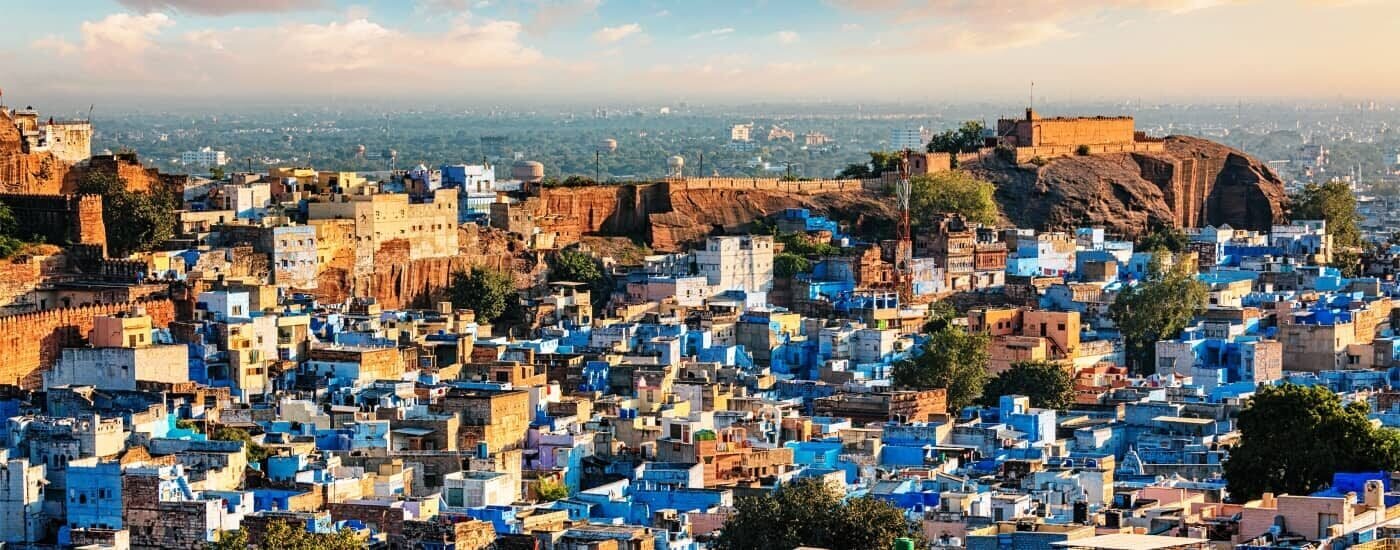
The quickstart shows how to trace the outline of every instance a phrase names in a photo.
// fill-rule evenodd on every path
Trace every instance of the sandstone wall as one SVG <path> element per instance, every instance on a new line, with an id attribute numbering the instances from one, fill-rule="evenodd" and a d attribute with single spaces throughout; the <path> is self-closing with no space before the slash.
<path id="1" fill-rule="evenodd" d="M 0 318 L 0 383 L 15 384 L 28 389 L 36 389 L 42 385 L 42 374 L 57 361 L 64 347 L 86 346 L 88 332 L 93 328 L 93 319 L 100 315 L 110 315 L 129 310 L 133 306 L 143 306 L 156 327 L 164 327 L 175 319 L 175 308 L 172 300 L 163 298 L 129 303 L 96 305 L 29 313 Z"/>
<path id="2" fill-rule="evenodd" d="M 22 256 L 0 261 L 0 315 L 15 313 L 14 309 L 25 310 L 32 306 L 19 303 L 44 280 L 65 273 L 68 258 L 61 254 L 48 256 Z"/>
<path id="3" fill-rule="evenodd" d="M 47 243 L 56 245 L 75 244 L 89 244 L 98 246 L 105 252 L 106 237 L 101 196 L 92 195 L 0 194 L 0 202 L 9 207 L 22 234 L 41 236 Z"/>

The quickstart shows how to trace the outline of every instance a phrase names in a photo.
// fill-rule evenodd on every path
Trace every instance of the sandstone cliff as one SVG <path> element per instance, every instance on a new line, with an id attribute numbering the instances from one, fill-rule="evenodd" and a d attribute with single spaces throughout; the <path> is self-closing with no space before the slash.
<path id="1" fill-rule="evenodd" d="M 22 137 L 7 109 L 0 109 L 0 193 L 49 194 L 56 194 L 62 191 L 65 179 L 69 174 L 71 166 L 48 152 L 26 153 L 22 146 Z"/>
<path id="2" fill-rule="evenodd" d="M 1286 199 L 1280 178 L 1264 164 L 1235 149 L 1203 139 L 1184 136 L 1168 136 L 1163 153 L 1117 153 L 1055 158 L 1039 166 L 1032 164 L 1016 165 L 991 155 L 964 168 L 996 184 L 996 198 L 1010 224 L 1041 229 L 1066 229 L 1086 225 L 1101 225 L 1116 234 L 1132 238 L 1158 225 L 1197 227 L 1227 223 L 1236 228 L 1268 230 L 1270 225 L 1284 220 Z"/>

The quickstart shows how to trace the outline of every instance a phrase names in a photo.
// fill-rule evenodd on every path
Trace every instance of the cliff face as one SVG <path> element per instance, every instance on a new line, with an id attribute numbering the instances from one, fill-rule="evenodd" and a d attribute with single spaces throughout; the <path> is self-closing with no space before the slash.
<path id="1" fill-rule="evenodd" d="M 407 242 L 399 246 L 393 240 L 386 243 L 376 256 L 373 272 L 360 276 L 353 286 L 357 295 L 371 296 L 386 309 L 430 306 L 432 301 L 443 298 L 454 274 L 476 267 L 485 267 L 513 272 L 517 279 L 517 286 L 524 288 L 535 282 L 543 266 L 526 251 L 522 243 L 495 229 L 482 229 L 473 224 L 465 224 L 459 231 L 459 255 L 448 257 L 407 260 Z M 351 296 L 354 257 L 337 257 L 322 268 L 317 278 L 317 288 L 306 291 L 324 301 L 341 302 Z"/>
<path id="2" fill-rule="evenodd" d="M 541 208 L 534 214 L 547 218 L 541 225 L 564 234 L 620 236 L 646 241 L 656 251 L 678 251 L 712 234 L 741 230 L 756 219 L 790 208 L 807 208 L 868 229 L 882 225 L 887 227 L 893 217 L 892 202 L 876 193 L 859 190 L 827 193 L 801 194 L 775 189 L 673 189 L 669 183 L 658 183 L 546 189 L 542 195 Z"/>
<path id="3" fill-rule="evenodd" d="M 1032 164 L 1017 165 L 992 156 L 964 167 L 997 185 L 996 198 L 1010 224 L 1041 229 L 1066 229 L 1086 225 L 1102 225 L 1111 232 L 1132 238 L 1158 225 L 1197 227 L 1227 223 L 1236 228 L 1267 230 L 1271 224 L 1283 221 L 1286 199 L 1281 180 L 1266 165 L 1234 149 L 1204 139 L 1182 136 L 1167 137 L 1164 153 L 1117 153 L 1055 158 L 1038 167 Z"/>
<path id="4" fill-rule="evenodd" d="M 22 137 L 7 109 L 0 109 L 0 192 L 7 193 L 46 194 L 56 194 L 62 191 L 71 166 L 48 152 L 25 153 L 22 146 Z"/>

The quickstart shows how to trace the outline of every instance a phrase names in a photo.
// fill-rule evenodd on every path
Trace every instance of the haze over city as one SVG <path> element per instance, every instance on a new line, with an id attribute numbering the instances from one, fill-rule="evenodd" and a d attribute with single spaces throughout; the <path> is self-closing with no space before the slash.
<path id="1" fill-rule="evenodd" d="M 411 101 L 523 103 L 640 100 L 736 102 L 833 100 L 863 102 L 1021 100 L 1034 80 L 1037 94 L 1049 101 L 1389 99 L 1400 96 L 1400 72 L 1379 69 L 1400 11 L 1396 2 L 1353 0 L 1132 0 L 1044 1 L 876 0 L 721 2 L 604 2 L 600 0 L 449 0 L 344 2 L 332 0 L 74 0 L 55 11 L 43 3 L 12 1 L 5 7 L 10 29 L 0 39 L 0 74 L 8 91 L 81 104 L 95 91 L 109 104 L 272 101 L 337 98 L 386 102 Z"/>

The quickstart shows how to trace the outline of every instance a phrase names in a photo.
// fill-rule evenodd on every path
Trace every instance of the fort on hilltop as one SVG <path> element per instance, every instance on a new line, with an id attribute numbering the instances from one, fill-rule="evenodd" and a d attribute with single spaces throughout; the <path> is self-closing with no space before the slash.
<path id="1" fill-rule="evenodd" d="M 1038 157 L 1044 159 L 1074 155 L 1112 153 L 1161 152 L 1165 150 L 1164 140 L 1147 136 L 1144 132 L 1136 131 L 1133 116 L 1062 117 L 1044 118 L 1032 109 L 1028 108 L 1023 119 L 998 119 L 996 127 L 996 145 L 1012 151 L 1016 163 L 1028 162 Z"/>

